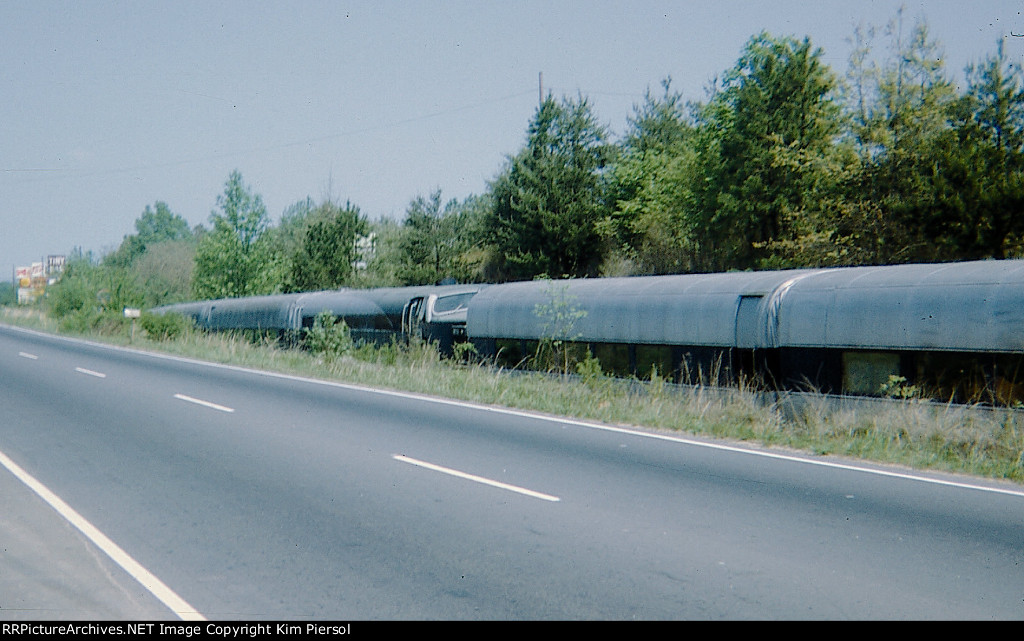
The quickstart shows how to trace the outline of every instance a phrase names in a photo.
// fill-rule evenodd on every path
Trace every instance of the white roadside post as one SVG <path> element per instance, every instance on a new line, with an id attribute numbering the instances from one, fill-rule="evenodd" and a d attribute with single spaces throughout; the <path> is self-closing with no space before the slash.
<path id="1" fill-rule="evenodd" d="M 123 311 L 125 318 L 131 318 L 132 320 L 131 340 L 133 343 L 134 339 L 136 320 L 141 316 L 141 310 L 136 308 L 130 308 L 126 307 Z"/>

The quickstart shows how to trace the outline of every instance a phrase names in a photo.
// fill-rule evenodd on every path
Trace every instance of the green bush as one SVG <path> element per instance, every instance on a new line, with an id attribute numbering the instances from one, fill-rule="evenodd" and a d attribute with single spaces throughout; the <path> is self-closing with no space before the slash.
<path id="1" fill-rule="evenodd" d="M 122 314 L 111 310 L 104 310 L 93 307 L 87 307 L 75 311 L 71 311 L 56 319 L 58 329 L 62 332 L 83 335 L 88 335 L 92 334 L 111 337 L 118 336 L 126 337 L 130 336 L 131 324 Z"/>
<path id="2" fill-rule="evenodd" d="M 320 355 L 329 360 L 349 353 L 353 350 L 354 346 L 348 326 L 343 320 L 339 320 L 329 312 L 325 311 L 320 313 L 315 317 L 313 326 L 305 331 L 305 345 L 312 353 Z"/>
<path id="3" fill-rule="evenodd" d="M 599 359 L 594 356 L 592 352 L 588 349 L 586 353 L 586 357 L 575 364 L 576 373 L 586 385 L 593 386 L 597 384 L 605 378 L 605 376 L 601 365 Z"/>
<path id="4" fill-rule="evenodd" d="M 142 328 L 151 339 L 163 341 L 176 339 L 187 331 L 191 325 L 190 321 L 182 315 L 174 313 L 156 314 L 146 311 L 139 319 L 139 323 Z"/>

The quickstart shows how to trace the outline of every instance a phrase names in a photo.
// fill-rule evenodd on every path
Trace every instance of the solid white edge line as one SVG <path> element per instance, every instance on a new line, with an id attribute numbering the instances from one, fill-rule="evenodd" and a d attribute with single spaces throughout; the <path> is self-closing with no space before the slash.
<path id="1" fill-rule="evenodd" d="M 41 498 L 138 582 L 181 619 L 186 620 L 205 621 L 205 617 L 107 537 L 88 521 L 37 480 L 25 471 L 2 452 L 0 452 L 0 463 L 25 485 Z"/>
<path id="2" fill-rule="evenodd" d="M 99 372 L 79 367 L 75 367 L 75 371 L 83 374 L 99 378 L 106 378 L 106 374 Z"/>
<path id="3" fill-rule="evenodd" d="M 236 411 L 232 408 L 207 401 L 195 398 L 182 394 L 175 394 L 174 397 L 180 400 L 192 403 L 209 408 L 228 413 Z"/>
<path id="4" fill-rule="evenodd" d="M 540 420 L 572 426 L 614 432 L 641 438 L 648 438 L 707 448 L 787 461 L 940 485 L 1008 495 L 1024 498 L 1024 489 L 1010 489 L 930 477 L 831 461 L 817 460 L 811 458 L 756 450 L 676 436 L 602 424 L 583 420 L 560 417 L 522 410 L 518 410 L 414 393 L 374 388 L 361 385 L 331 381 L 217 363 L 186 357 L 115 346 L 97 342 L 55 335 L 10 325 L 2 325 L 12 330 L 54 339 L 85 344 L 114 351 L 123 351 L 148 357 L 257 375 L 344 389 L 412 399 Z"/>
<path id="5" fill-rule="evenodd" d="M 396 460 L 460 478 L 522 494 L 528 496 L 552 502 L 560 501 L 559 497 L 542 493 L 479 476 L 452 469 L 405 456 L 396 454 L 392 456 Z"/>

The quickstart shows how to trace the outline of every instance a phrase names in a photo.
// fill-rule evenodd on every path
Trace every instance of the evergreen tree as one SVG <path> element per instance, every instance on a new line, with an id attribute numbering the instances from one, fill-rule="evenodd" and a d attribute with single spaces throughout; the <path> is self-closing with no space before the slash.
<path id="1" fill-rule="evenodd" d="M 945 199 L 954 203 L 957 216 L 950 221 L 950 234 L 954 237 L 961 256 L 967 258 L 1003 258 L 1009 255 L 1020 256 L 1024 245 L 1024 218 L 1019 213 L 1024 210 L 1024 76 L 1020 66 L 1009 62 L 1000 39 L 995 53 L 979 66 L 971 65 L 968 69 L 968 90 L 963 102 L 966 117 L 959 125 L 956 150 L 964 182 L 973 188 L 966 192 L 955 185 L 944 191 Z"/>
<path id="2" fill-rule="evenodd" d="M 529 127 L 526 146 L 508 161 L 506 169 L 491 186 L 493 208 L 487 227 L 488 237 L 503 262 L 498 271 L 504 279 L 528 279 L 543 274 L 558 276 L 583 276 L 596 274 L 602 256 L 601 243 L 596 224 L 604 215 L 603 170 L 611 150 L 604 127 L 598 124 L 587 101 L 582 98 L 557 102 L 549 96 L 538 109 Z"/>
<path id="3" fill-rule="evenodd" d="M 399 273 L 402 283 L 410 285 L 434 284 L 449 280 L 464 282 L 472 278 L 470 260 L 467 254 L 473 246 L 473 227 L 469 211 L 454 200 L 450 200 L 442 207 L 441 190 L 437 189 L 428 197 L 419 196 L 410 203 L 403 224 L 399 244 L 401 254 Z"/>

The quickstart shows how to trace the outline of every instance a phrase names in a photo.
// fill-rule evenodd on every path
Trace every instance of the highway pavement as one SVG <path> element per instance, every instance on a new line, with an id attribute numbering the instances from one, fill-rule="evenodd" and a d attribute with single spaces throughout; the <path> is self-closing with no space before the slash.
<path id="1" fill-rule="evenodd" d="M 473 620 L 1022 619 L 1024 610 L 1024 488 L 1016 485 L 910 471 L 480 406 L 442 399 L 264 373 L 89 343 L 0 325 L 0 619 Z"/>

